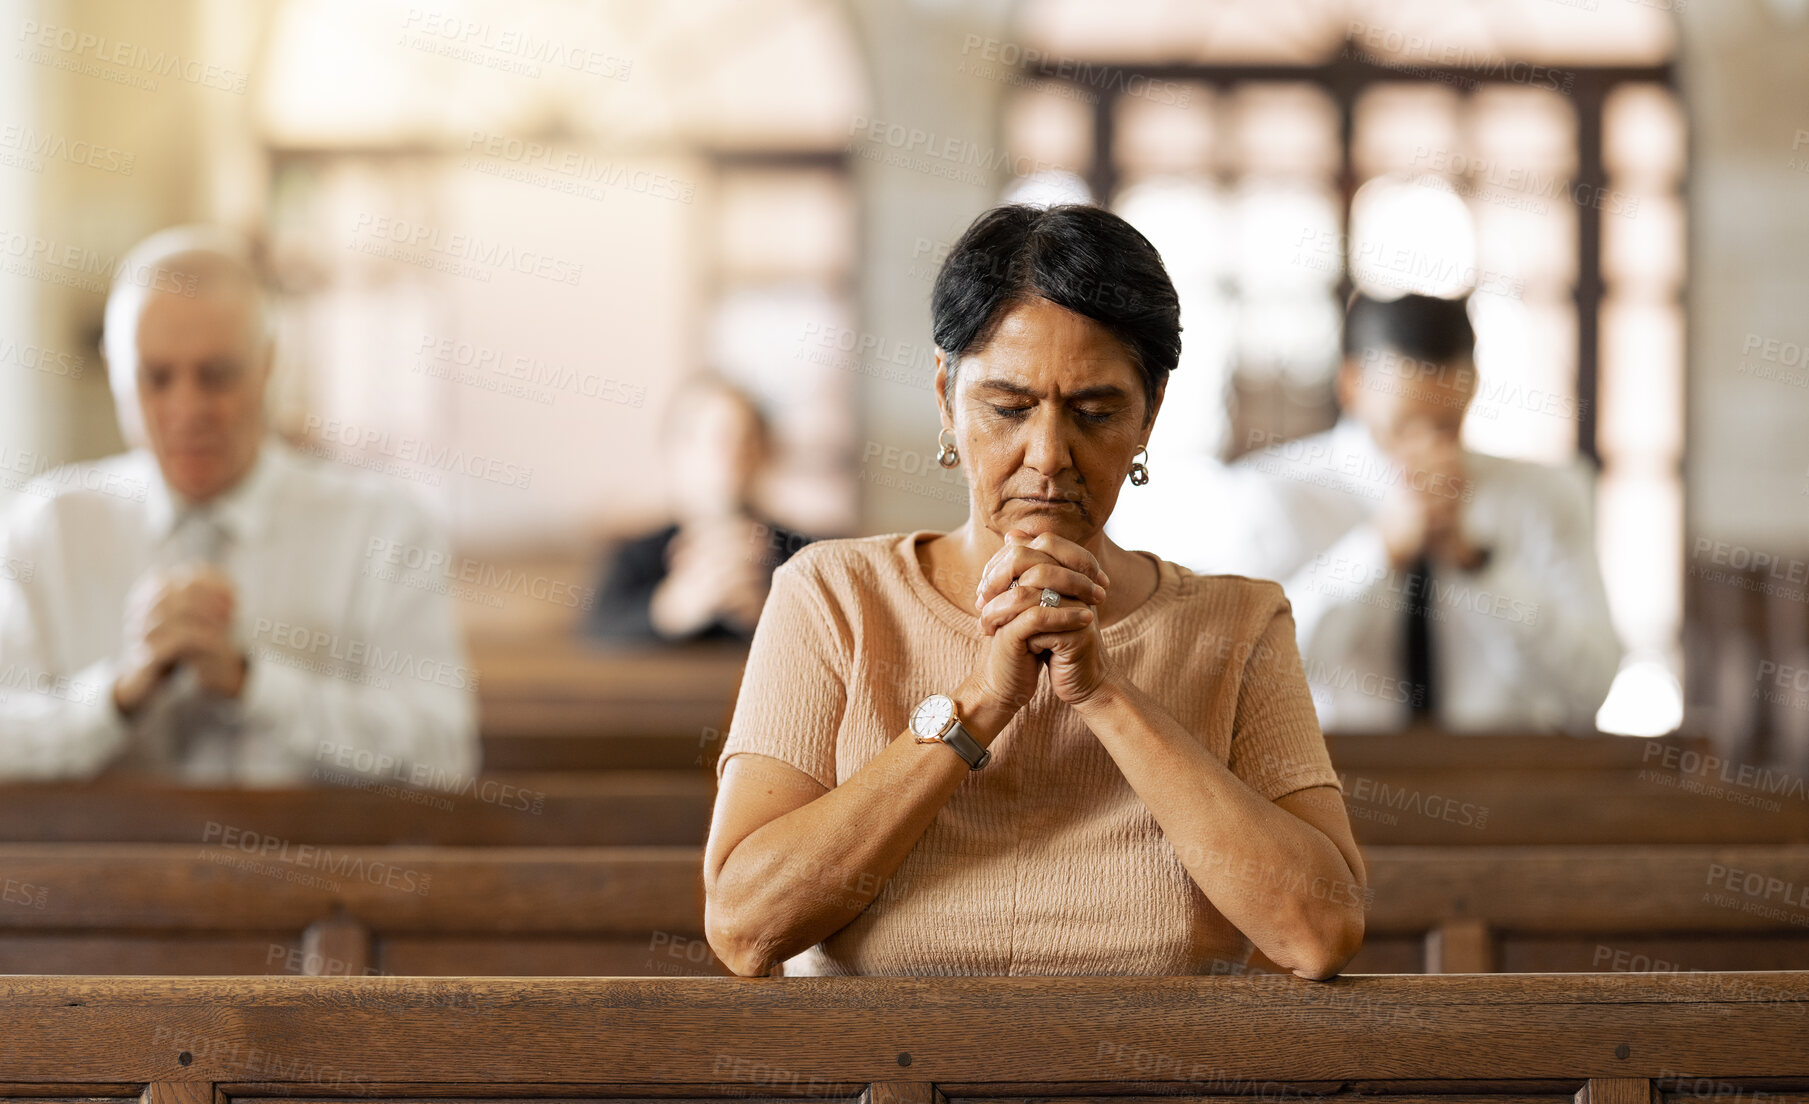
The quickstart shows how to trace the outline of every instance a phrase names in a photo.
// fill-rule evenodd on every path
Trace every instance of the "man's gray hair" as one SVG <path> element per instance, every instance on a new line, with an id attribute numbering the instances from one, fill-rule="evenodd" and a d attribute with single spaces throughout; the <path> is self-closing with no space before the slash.
<path id="1" fill-rule="evenodd" d="M 253 329 L 261 348 L 267 348 L 275 333 L 273 313 L 247 239 L 229 230 L 211 225 L 182 225 L 158 231 L 134 246 L 118 266 L 104 311 L 102 346 L 121 430 L 130 445 L 145 443 L 137 396 L 137 327 L 145 304 L 153 293 L 193 297 L 207 292 L 202 284 L 215 282 L 220 276 L 250 292 Z"/>

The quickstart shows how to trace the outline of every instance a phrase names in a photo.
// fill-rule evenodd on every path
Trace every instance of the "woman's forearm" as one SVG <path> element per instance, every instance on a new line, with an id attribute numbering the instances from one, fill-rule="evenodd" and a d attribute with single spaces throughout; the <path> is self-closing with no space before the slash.
<path id="1" fill-rule="evenodd" d="M 1217 909 L 1273 961 L 1308 977 L 1326 977 L 1341 967 L 1360 943 L 1363 925 L 1364 889 L 1336 844 L 1322 832 L 1250 788 L 1153 699 L 1127 680 L 1115 680 L 1077 709 L 1148 808 L 1196 884 Z"/>
<path id="2" fill-rule="evenodd" d="M 712 943 L 728 964 L 742 974 L 767 974 L 773 965 L 822 941 L 843 927 L 881 895 L 890 878 L 970 771 L 967 763 L 949 747 L 918 743 L 907 729 L 869 763 L 832 790 L 764 824 L 735 845 L 716 871 L 706 868 L 706 923 Z M 967 729 L 980 743 L 989 745 L 1006 720 L 958 690 L 954 695 Z"/>

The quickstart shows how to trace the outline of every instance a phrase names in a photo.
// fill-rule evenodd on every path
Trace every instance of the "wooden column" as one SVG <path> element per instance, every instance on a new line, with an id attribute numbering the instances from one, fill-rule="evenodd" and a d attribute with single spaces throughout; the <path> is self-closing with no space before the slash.
<path id="1" fill-rule="evenodd" d="M 303 934 L 301 943 L 304 973 L 346 976 L 363 976 L 373 962 L 372 934 L 364 924 L 342 910 L 309 925 Z"/>
<path id="2" fill-rule="evenodd" d="M 213 1084 L 206 1082 L 165 1082 L 149 1082 L 139 1098 L 140 1104 L 213 1104 L 214 1096 Z"/>
<path id="3" fill-rule="evenodd" d="M 1652 1081 L 1643 1078 L 1591 1078 L 1575 1096 L 1576 1104 L 1653 1104 Z M 1627 1057 L 1631 1056 L 1630 1048 Z"/>
<path id="4" fill-rule="evenodd" d="M 1492 933 L 1483 919 L 1467 918 L 1447 921 L 1436 928 L 1426 936 L 1425 959 L 1426 972 L 1432 974 L 1469 973 L 1493 973 L 1495 969 Z"/>
<path id="5" fill-rule="evenodd" d="M 929 1081 L 887 1081 L 872 1083 L 862 1097 L 861 1104 L 945 1104 L 941 1095 Z"/>

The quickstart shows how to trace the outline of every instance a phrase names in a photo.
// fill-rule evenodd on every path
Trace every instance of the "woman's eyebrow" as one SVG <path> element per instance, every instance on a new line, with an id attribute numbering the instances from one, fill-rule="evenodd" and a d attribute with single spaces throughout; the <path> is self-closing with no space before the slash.
<path id="1" fill-rule="evenodd" d="M 1039 400 L 1044 396 L 1033 388 L 1004 379 L 990 378 L 978 381 L 974 385 L 974 390 L 986 390 Z M 1118 385 L 1103 384 L 1070 392 L 1065 397 L 1067 401 L 1074 402 L 1098 399 L 1121 399 L 1127 396 L 1126 390 Z"/>
<path id="2" fill-rule="evenodd" d="M 1043 396 L 1037 391 L 1027 386 L 1000 378 L 988 378 L 976 382 L 973 387 L 977 390 L 986 390 L 1035 399 L 1039 399 Z"/>
<path id="3" fill-rule="evenodd" d="M 1092 399 L 1118 399 L 1126 397 L 1127 393 L 1124 388 L 1109 384 L 1085 388 L 1069 393 L 1067 397 L 1071 401 L 1084 401 Z"/>

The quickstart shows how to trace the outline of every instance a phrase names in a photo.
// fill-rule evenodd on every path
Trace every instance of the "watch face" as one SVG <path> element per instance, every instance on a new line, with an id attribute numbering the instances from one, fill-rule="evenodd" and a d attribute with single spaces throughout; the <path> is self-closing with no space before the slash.
<path id="1" fill-rule="evenodd" d="M 917 708 L 912 717 L 910 726 L 914 734 L 921 737 L 934 737 L 940 735 L 954 716 L 954 701 L 945 695 L 938 694 L 925 699 Z"/>

